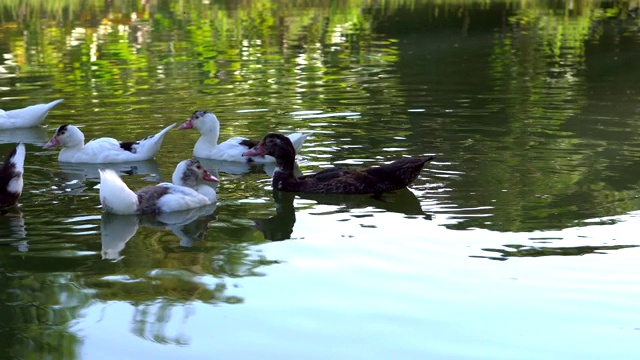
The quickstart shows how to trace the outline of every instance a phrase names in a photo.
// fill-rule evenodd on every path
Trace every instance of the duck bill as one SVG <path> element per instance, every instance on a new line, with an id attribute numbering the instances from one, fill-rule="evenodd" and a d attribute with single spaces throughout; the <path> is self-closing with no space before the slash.
<path id="1" fill-rule="evenodd" d="M 242 153 L 242 156 L 261 156 L 266 154 L 266 151 L 262 142 L 260 142 L 260 143 L 251 149 Z"/>
<path id="2" fill-rule="evenodd" d="M 58 136 L 53 136 L 43 147 L 43 149 L 45 149 L 61 145 L 57 137 Z"/>
<path id="3" fill-rule="evenodd" d="M 178 127 L 178 129 L 193 129 L 193 123 L 190 117 L 188 120 Z"/>
<path id="4" fill-rule="evenodd" d="M 207 171 L 205 170 L 204 174 L 203 175 L 203 180 L 207 181 L 216 182 L 220 182 L 219 179 L 212 175 Z"/>

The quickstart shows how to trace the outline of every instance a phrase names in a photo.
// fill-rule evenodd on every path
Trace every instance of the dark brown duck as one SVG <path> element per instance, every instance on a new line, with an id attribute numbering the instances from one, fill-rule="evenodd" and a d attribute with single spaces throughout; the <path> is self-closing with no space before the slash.
<path id="1" fill-rule="evenodd" d="M 358 169 L 330 168 L 317 173 L 298 177 L 294 175 L 295 150 L 291 142 L 287 137 L 280 134 L 270 133 L 257 145 L 252 149 L 243 153 L 243 156 L 271 155 L 276 159 L 277 168 L 274 173 L 272 182 L 274 189 L 293 192 L 335 194 L 370 194 L 379 195 L 383 193 L 403 189 L 416 179 L 426 162 L 436 158 L 432 156 L 405 158 L 381 166 Z"/>

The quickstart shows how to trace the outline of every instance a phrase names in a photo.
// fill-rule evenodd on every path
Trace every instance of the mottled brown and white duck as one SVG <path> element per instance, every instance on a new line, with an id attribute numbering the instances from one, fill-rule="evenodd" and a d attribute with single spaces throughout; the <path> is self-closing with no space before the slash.
<path id="1" fill-rule="evenodd" d="M 317 173 L 298 177 L 294 175 L 295 150 L 291 142 L 287 137 L 280 134 L 270 133 L 252 149 L 242 154 L 246 156 L 255 156 L 266 155 L 273 156 L 276 160 L 277 166 L 272 179 L 273 188 L 282 191 L 309 193 L 340 194 L 369 194 L 380 195 L 385 192 L 395 191 L 406 187 L 416 179 L 426 162 L 436 157 L 430 156 L 405 158 L 383 165 L 361 169 L 330 168 Z"/>
<path id="2" fill-rule="evenodd" d="M 214 204 L 217 198 L 215 190 L 209 186 L 202 183 L 203 181 L 218 182 L 219 180 L 208 172 L 197 159 L 190 159 L 179 162 L 172 176 L 172 183 L 162 183 L 152 186 L 148 186 L 134 192 L 125 184 L 115 171 L 110 169 L 100 170 L 100 200 L 104 211 L 122 215 L 131 215 L 138 214 L 157 215 L 177 211 L 186 210 L 208 205 Z"/>
<path id="3" fill-rule="evenodd" d="M 4 208 L 12 206 L 16 204 L 22 192 L 23 186 L 23 178 L 24 164 L 26 153 L 25 146 L 22 144 L 18 144 L 8 156 L 0 169 L 0 208 Z"/>

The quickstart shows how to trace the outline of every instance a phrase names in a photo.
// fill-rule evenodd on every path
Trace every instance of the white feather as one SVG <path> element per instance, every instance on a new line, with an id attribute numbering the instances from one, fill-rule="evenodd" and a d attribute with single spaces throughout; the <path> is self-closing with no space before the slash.
<path id="1" fill-rule="evenodd" d="M 211 204 L 216 201 L 215 192 L 213 197 L 208 197 L 193 189 L 172 184 L 164 184 L 161 186 L 166 186 L 170 188 L 169 192 L 158 200 L 158 207 L 163 210 L 163 212 L 169 212 L 180 211 L 199 207 Z M 210 187 L 206 187 L 212 190 Z"/>

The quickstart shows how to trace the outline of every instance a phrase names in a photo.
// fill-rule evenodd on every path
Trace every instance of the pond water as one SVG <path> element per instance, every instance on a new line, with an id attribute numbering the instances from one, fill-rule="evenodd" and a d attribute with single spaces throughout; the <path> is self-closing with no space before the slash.
<path id="1" fill-rule="evenodd" d="M 0 357 L 65 359 L 158 358 L 450 359 L 633 358 L 640 356 L 640 274 L 638 270 L 640 211 L 640 24 L 637 1 L 502 2 L 428 1 L 251 1 L 69 1 L 53 2 L 5 2 L 0 5 L 0 108 L 7 110 L 64 98 L 49 114 L 43 126 L 18 132 L 0 131 L 0 156 L 7 155 L 19 140 L 27 144 L 25 187 L 19 206 L 0 217 Z M 220 179 L 217 206 L 151 220 L 102 213 L 98 195 L 97 167 L 58 163 L 56 149 L 41 149 L 60 124 L 80 125 L 87 139 L 108 136 L 124 140 L 141 139 L 172 123 L 181 123 L 198 109 L 215 112 L 221 122 L 221 137 L 242 136 L 259 139 L 269 132 L 311 132 L 297 160 L 301 171 L 308 174 L 327 167 L 376 165 L 409 155 L 437 155 L 410 188 L 376 200 L 365 196 L 311 196 L 274 192 L 262 166 L 203 161 Z M 117 167 L 126 183 L 135 189 L 169 179 L 177 162 L 190 157 L 198 134 L 192 130 L 170 130 L 155 160 Z"/>

